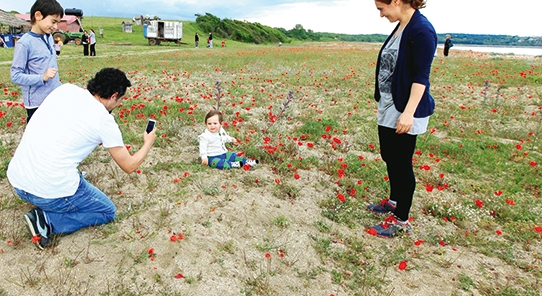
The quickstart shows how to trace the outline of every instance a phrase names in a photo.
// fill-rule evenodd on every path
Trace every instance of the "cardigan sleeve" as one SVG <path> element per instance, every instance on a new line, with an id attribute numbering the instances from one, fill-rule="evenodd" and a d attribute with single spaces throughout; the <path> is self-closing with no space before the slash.
<path id="1" fill-rule="evenodd" d="M 413 83 L 419 83 L 428 86 L 432 63 L 436 49 L 436 37 L 433 31 L 424 26 L 421 30 L 413 34 L 412 38 L 413 46 L 412 57 L 412 65 Z"/>

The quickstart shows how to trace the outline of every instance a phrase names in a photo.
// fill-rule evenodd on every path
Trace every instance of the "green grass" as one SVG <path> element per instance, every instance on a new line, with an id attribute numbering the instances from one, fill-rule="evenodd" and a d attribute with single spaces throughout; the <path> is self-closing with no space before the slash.
<path id="1" fill-rule="evenodd" d="M 242 45 L 229 41 L 226 48 L 203 49 L 175 45 L 149 46 L 136 25 L 132 34 L 120 33 L 122 19 L 85 17 L 84 27 L 104 28 L 104 38 L 98 40 L 98 57 L 82 58 L 81 48 L 71 44 L 64 46 L 58 62 L 62 81 L 84 86 L 96 71 L 107 65 L 125 70 L 133 84 L 119 109 L 114 112 L 126 142 L 134 153 L 142 144 L 141 133 L 149 116 L 158 119 L 159 138 L 142 173 L 129 176 L 115 172 L 105 150 L 97 150 L 82 165 L 92 168 L 91 177 L 119 204 L 119 221 L 100 227 L 95 241 L 110 246 L 116 256 L 124 255 L 117 270 L 124 275 L 135 269 L 165 293 L 168 289 L 167 271 L 147 272 L 135 267 L 148 261 L 146 248 L 162 244 L 160 236 L 179 227 L 199 235 L 220 233 L 220 238 L 213 236 L 200 246 L 194 236 L 179 243 L 185 248 L 209 248 L 220 269 L 245 270 L 239 277 L 246 295 L 304 292 L 317 282 L 329 281 L 325 294 L 340 290 L 349 295 L 386 295 L 392 292 L 394 275 L 410 282 L 416 271 L 435 276 L 431 279 L 456 290 L 450 294 L 477 293 L 484 295 L 539 295 L 542 276 L 540 268 L 542 232 L 536 231 L 542 226 L 540 197 L 542 154 L 542 90 L 540 82 L 540 61 L 526 58 L 499 58 L 462 52 L 445 59 L 436 56 L 432 74 L 432 93 L 438 103 L 436 113 L 432 116 L 428 133 L 419 136 L 414 162 L 417 185 L 412 212 L 414 235 L 390 240 L 378 239 L 363 233 L 367 227 L 381 222 L 381 218 L 365 211 L 367 203 L 389 196 L 386 166 L 380 157 L 372 93 L 374 63 L 378 46 L 370 44 L 315 44 L 283 47 Z M 257 170 L 218 172 L 201 167 L 197 159 L 197 136 L 202 130 L 203 115 L 215 105 L 218 92 L 230 134 L 241 139 L 243 143 L 232 147 L 260 160 Z M 7 93 L 0 104 L 2 137 L 0 149 L 0 179 L 7 189 L 6 167 L 24 129 L 25 109 L 10 102 L 20 102 L 20 88 L 9 79 L 9 50 L 0 51 L 0 80 Z M 0 197 L 0 238 L 18 241 L 20 248 L 30 242 L 16 235 L 11 222 L 14 210 L 20 215 L 29 206 L 10 195 Z M 137 293 L 137 286 L 150 290 L 148 281 L 112 283 L 126 294 Z M 487 269 L 494 267 L 512 275 L 499 283 Z M 187 21 L 183 32 L 189 43 L 197 28 Z M 194 290 L 201 283 L 197 273 L 185 275 Z M 473 258 L 473 268 L 457 269 L 464 257 Z M 310 242 L 301 251 L 292 242 L 308 236 Z M 166 261 L 186 256 L 157 257 L 156 266 L 167 266 Z M 199 257 L 179 264 L 189 270 L 197 265 Z M 316 261 L 305 262 L 297 252 L 317 255 Z M 284 288 L 280 284 L 283 275 L 292 279 L 292 287 Z M 29 282 L 48 280 L 28 273 Z M 409 263 L 405 272 L 396 268 L 403 260 Z M 72 256 L 65 255 L 64 265 L 73 265 Z M 291 90 L 294 98 L 281 112 Z M 313 209 L 316 217 L 302 215 Z M 248 231 L 257 226 L 257 235 Z M 269 262 L 263 255 L 272 253 Z M 130 250 L 121 247 L 130 242 Z"/>

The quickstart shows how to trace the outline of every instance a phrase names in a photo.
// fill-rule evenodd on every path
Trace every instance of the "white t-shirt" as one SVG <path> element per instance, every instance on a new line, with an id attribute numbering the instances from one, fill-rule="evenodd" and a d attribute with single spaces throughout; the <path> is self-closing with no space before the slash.
<path id="1" fill-rule="evenodd" d="M 12 186 L 43 198 L 59 198 L 73 195 L 77 190 L 79 183 L 78 165 L 101 143 L 105 148 L 124 147 L 121 132 L 113 117 L 102 104 L 97 100 L 86 90 L 71 84 L 65 84 L 53 90 L 33 116 L 28 125 L 7 170 L 7 175 Z"/>

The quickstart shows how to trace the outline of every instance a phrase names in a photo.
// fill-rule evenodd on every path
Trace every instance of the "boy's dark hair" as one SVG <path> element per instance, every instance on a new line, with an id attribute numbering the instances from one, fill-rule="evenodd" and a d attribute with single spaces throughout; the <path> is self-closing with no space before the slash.
<path id="1" fill-rule="evenodd" d="M 126 76 L 125 73 L 118 69 L 110 68 L 104 68 L 96 74 L 94 78 L 89 81 L 87 87 L 88 91 L 93 95 L 98 95 L 100 98 L 109 99 L 114 93 L 118 93 L 117 98 L 121 98 L 125 93 L 127 88 L 131 86 L 131 83 Z"/>
<path id="2" fill-rule="evenodd" d="M 207 123 L 207 120 L 211 117 L 218 115 L 219 123 L 222 123 L 223 121 L 223 117 L 222 113 L 216 110 L 212 110 L 206 115 L 205 119 L 205 123 Z"/>
<path id="3" fill-rule="evenodd" d="M 31 8 L 30 12 L 31 20 L 31 24 L 34 24 L 36 21 L 35 17 L 35 13 L 39 11 L 42 15 L 44 19 L 45 18 L 50 15 L 54 16 L 59 15 L 61 19 L 64 15 L 64 10 L 62 6 L 55 0 L 37 0 L 33 5 Z"/>

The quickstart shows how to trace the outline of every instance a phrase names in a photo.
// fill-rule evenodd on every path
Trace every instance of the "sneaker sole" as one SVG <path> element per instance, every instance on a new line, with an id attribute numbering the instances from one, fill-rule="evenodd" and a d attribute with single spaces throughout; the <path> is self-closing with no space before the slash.
<path id="1" fill-rule="evenodd" d="M 38 236 L 37 230 L 35 229 L 34 228 L 32 225 L 33 224 L 29 217 L 25 214 L 24 217 L 24 222 L 28 230 L 31 234 L 34 238 L 34 236 Z"/>
<path id="2" fill-rule="evenodd" d="M 32 238 L 38 236 L 40 236 L 40 240 L 36 241 L 35 244 L 40 250 L 45 250 L 45 248 L 40 244 L 41 236 L 42 235 L 37 234 L 36 231 L 32 225 L 32 222 L 29 217 L 25 214 L 24 217 L 24 223 L 28 230 L 32 236 Z"/>
<path id="3" fill-rule="evenodd" d="M 408 235 L 408 236 L 412 233 L 407 233 L 403 234 L 398 234 L 400 235 L 394 234 L 393 236 L 389 236 L 376 234 L 373 236 L 384 238 L 392 238 L 403 235 Z"/>
<path id="4" fill-rule="evenodd" d="M 383 212 L 385 211 L 380 211 L 373 209 L 369 208 L 369 207 L 368 205 L 367 210 L 373 213 L 380 214 L 385 214 L 392 213 L 395 208 L 391 210 L 387 211 Z"/>
<path id="5" fill-rule="evenodd" d="M 379 211 L 372 210 L 370 209 L 366 209 L 369 211 L 373 213 L 380 214 L 388 214 L 392 212 L 392 211 L 383 212 Z"/>

